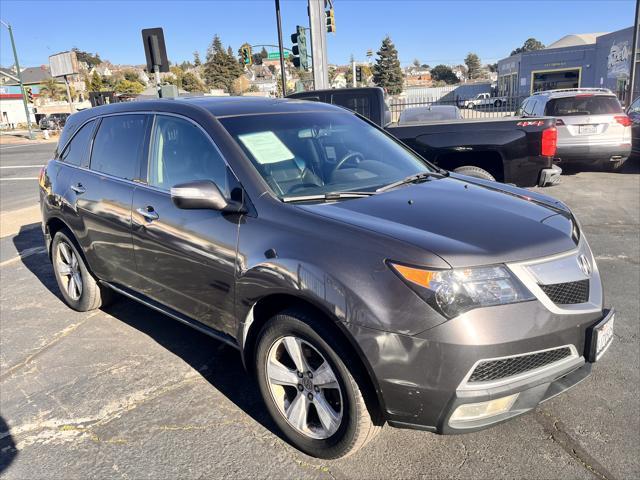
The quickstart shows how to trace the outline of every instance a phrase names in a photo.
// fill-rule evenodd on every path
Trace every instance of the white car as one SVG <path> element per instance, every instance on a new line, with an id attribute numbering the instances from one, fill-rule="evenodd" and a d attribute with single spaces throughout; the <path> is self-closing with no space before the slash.
<path id="1" fill-rule="evenodd" d="M 630 118 L 625 114 L 621 105 L 614 93 L 607 89 L 597 88 L 574 88 L 538 92 L 525 99 L 517 113 L 523 117 L 554 116 L 558 133 L 557 154 L 562 164 L 575 163 L 589 163 L 612 171 L 619 170 L 630 155 L 632 134 Z"/>
<path id="2" fill-rule="evenodd" d="M 501 107 L 507 104 L 507 100 L 506 97 L 492 97 L 490 93 L 478 93 L 474 98 L 468 99 L 463 102 L 463 106 L 466 108 L 472 109 L 480 107 Z"/>

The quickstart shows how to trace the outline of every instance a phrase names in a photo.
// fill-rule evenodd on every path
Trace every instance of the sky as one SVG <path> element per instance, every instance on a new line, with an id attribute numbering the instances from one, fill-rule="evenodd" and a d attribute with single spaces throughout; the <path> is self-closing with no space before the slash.
<path id="1" fill-rule="evenodd" d="M 377 51 L 383 38 L 388 34 L 396 44 L 403 67 L 417 59 L 432 66 L 438 64 L 460 64 L 469 52 L 476 52 L 484 63 L 492 63 L 504 57 L 530 37 L 535 37 L 547 45 L 569 33 L 608 32 L 631 26 L 635 11 L 635 0 L 533 0 L 529 1 L 499 0 L 492 1 L 466 0 L 433 1 L 429 0 L 333 0 L 337 33 L 327 34 L 329 63 L 346 64 L 352 54 L 357 61 L 365 61 L 367 49 Z M 232 45 L 234 52 L 246 41 L 252 45 L 277 43 L 274 0 L 122 1 L 56 1 L 0 0 L 0 19 L 12 25 L 22 67 L 47 64 L 49 55 L 75 47 L 96 53 L 115 64 L 145 64 L 140 29 L 163 26 L 169 59 L 175 63 L 193 59 L 192 52 L 197 49 L 203 58 L 214 34 L 219 34 L 225 46 Z M 280 0 L 285 47 L 291 47 L 290 36 L 296 25 L 308 25 L 307 0 Z M 14 63 L 8 33 L 3 26 L 0 33 L 0 64 L 6 67 Z"/>

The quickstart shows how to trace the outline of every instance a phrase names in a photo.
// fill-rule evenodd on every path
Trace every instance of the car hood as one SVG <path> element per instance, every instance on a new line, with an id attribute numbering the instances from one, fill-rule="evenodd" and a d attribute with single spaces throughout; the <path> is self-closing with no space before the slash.
<path id="1" fill-rule="evenodd" d="M 369 197 L 330 203 L 299 206 L 307 211 L 366 229 L 374 233 L 385 235 L 427 250 L 441 257 L 453 267 L 460 267 L 527 260 L 568 251 L 577 247 L 572 237 L 573 220 L 570 213 L 560 202 L 556 205 L 546 197 L 518 189 L 476 183 L 452 177 L 399 187 L 391 191 Z M 393 259 L 393 251 L 385 255 Z"/>

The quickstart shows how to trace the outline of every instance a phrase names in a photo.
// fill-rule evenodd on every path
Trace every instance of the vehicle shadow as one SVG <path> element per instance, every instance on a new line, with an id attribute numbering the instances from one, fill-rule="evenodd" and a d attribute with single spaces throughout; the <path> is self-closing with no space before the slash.
<path id="1" fill-rule="evenodd" d="M 256 383 L 244 369 L 240 355 L 237 350 L 130 299 L 118 295 L 115 303 L 103 309 L 108 314 L 134 328 L 186 362 L 216 389 L 224 395 L 239 408 L 274 434 L 284 439 L 265 409 Z M 50 262 L 41 250 L 40 253 L 24 256 L 21 261 L 46 288 L 56 295 L 62 301 Z M 13 240 L 14 244 L 19 254 L 44 245 L 42 230 L 29 225 L 23 226 Z"/>
<path id="2" fill-rule="evenodd" d="M 0 414 L 0 474 L 8 468 L 9 466 L 15 459 L 18 454 L 14 440 L 9 431 L 9 427 L 3 417 Z"/>
<path id="3" fill-rule="evenodd" d="M 562 170 L 562 175 L 574 175 L 583 172 L 604 172 L 602 168 L 596 165 L 582 165 L 578 164 L 568 165 L 559 164 L 563 171 Z M 632 155 L 624 164 L 618 172 L 605 172 L 606 173 L 631 174 L 640 174 L 640 156 L 634 156 Z"/>

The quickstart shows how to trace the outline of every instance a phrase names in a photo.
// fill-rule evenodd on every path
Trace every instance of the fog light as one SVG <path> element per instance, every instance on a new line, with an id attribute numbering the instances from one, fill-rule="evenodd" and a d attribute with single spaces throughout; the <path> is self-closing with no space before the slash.
<path id="1" fill-rule="evenodd" d="M 451 416 L 449 422 L 466 422 L 478 420 L 490 417 L 509 411 L 515 402 L 518 396 L 518 393 L 512 395 L 484 402 L 465 404 L 458 407 Z"/>

